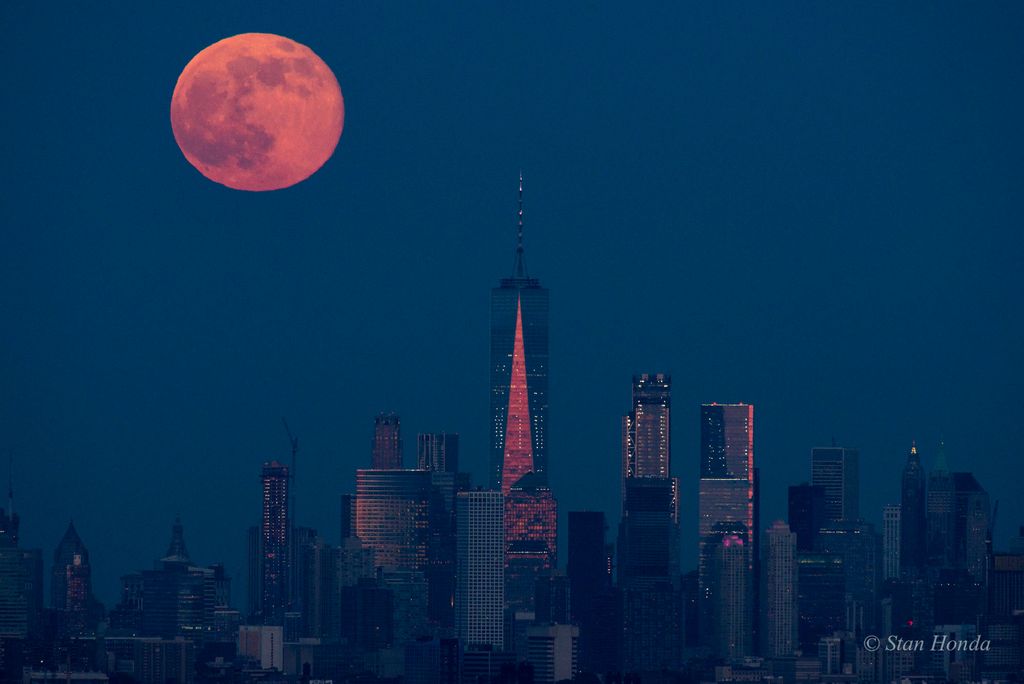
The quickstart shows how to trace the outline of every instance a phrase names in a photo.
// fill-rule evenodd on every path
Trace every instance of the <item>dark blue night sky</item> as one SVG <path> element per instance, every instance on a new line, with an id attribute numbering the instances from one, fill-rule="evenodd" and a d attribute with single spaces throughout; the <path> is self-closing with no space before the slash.
<path id="1" fill-rule="evenodd" d="M 684 486 L 684 560 L 695 562 L 698 407 L 703 400 L 755 403 L 756 459 L 763 472 L 763 526 L 784 515 L 785 486 L 809 478 L 810 449 L 833 439 L 862 449 L 863 512 L 877 523 L 882 504 L 898 500 L 898 472 L 915 438 L 928 468 L 943 436 L 953 470 L 972 470 L 1000 505 L 996 541 L 1003 543 L 1024 520 L 1020 496 L 1024 322 L 1019 301 L 1024 193 L 1024 7 L 1017 3 L 668 3 L 631 9 L 622 4 L 267 3 L 163 3 L 4 4 L 2 182 L 0 452 L 12 451 L 25 546 L 43 546 L 47 560 L 71 517 L 90 548 L 99 598 L 113 602 L 119 574 L 148 566 L 164 551 L 174 516 L 180 513 L 194 559 L 226 562 L 242 598 L 245 528 L 259 518 L 259 464 L 288 454 L 282 415 L 300 436 L 298 519 L 336 540 L 339 494 L 353 489 L 353 469 L 368 465 L 373 415 L 388 408 L 401 413 L 409 463 L 417 431 L 454 430 L 463 434 L 463 459 L 482 481 L 487 461 L 488 292 L 513 266 L 517 173 L 526 178 L 526 253 L 529 271 L 552 290 L 549 473 L 562 511 L 599 507 L 618 519 L 620 415 L 628 410 L 631 373 L 665 370 L 674 376 L 674 469 Z M 196 52 L 225 36 L 251 31 L 280 33 L 312 47 L 334 70 L 346 97 L 346 126 L 335 156 L 311 179 L 286 191 L 258 194 L 233 191 L 205 180 L 182 158 L 167 115 L 177 74 Z"/>

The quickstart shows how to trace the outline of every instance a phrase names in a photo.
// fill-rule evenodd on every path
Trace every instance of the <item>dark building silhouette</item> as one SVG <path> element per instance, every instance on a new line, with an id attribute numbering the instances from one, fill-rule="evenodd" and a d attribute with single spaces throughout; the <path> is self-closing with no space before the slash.
<path id="1" fill-rule="evenodd" d="M 571 597 L 572 593 L 569 579 L 566 575 L 553 570 L 551 573 L 537 578 L 535 585 L 535 620 L 537 624 L 561 624 L 565 625 L 572 624 L 571 609 Z"/>
<path id="2" fill-rule="evenodd" d="M 837 521 L 828 523 L 820 530 L 816 540 L 816 551 L 842 557 L 846 592 L 845 614 L 846 618 L 844 627 L 849 631 L 860 633 L 870 633 L 877 625 L 878 590 L 881 573 L 881 542 L 872 524 L 854 521 Z"/>
<path id="3" fill-rule="evenodd" d="M 340 539 L 343 540 L 356 534 L 355 527 L 356 514 L 355 503 L 355 495 L 351 494 L 342 494 L 340 498 Z"/>
<path id="4" fill-rule="evenodd" d="M 622 598 L 622 664 L 627 671 L 636 672 L 677 667 L 682 653 L 682 629 L 679 563 L 679 529 L 675 516 L 676 484 L 671 478 L 626 478 L 626 498 L 619 530 L 618 553 L 618 581 Z"/>
<path id="5" fill-rule="evenodd" d="M 608 590 L 611 586 L 611 571 L 608 547 L 606 541 L 607 523 L 603 512 L 595 511 L 570 511 L 568 515 L 568 550 L 567 571 L 572 593 L 572 613 L 575 619 L 580 620 L 587 611 L 591 598 Z M 581 639 L 586 639 L 581 630 Z"/>
<path id="6" fill-rule="evenodd" d="M 284 625 L 285 612 L 289 609 L 291 542 L 291 522 L 289 516 L 289 489 L 290 481 L 289 468 L 276 461 L 264 463 L 262 470 L 262 519 L 260 529 L 260 543 L 261 585 L 260 608 L 263 623 L 270 625 Z"/>
<path id="7" fill-rule="evenodd" d="M 371 444 L 372 461 L 371 465 L 373 470 L 399 469 L 403 468 L 403 445 L 400 426 L 400 418 L 395 412 L 382 412 L 375 417 L 374 434 Z"/>
<path id="8" fill-rule="evenodd" d="M 955 566 L 963 569 L 979 580 L 984 580 L 991 519 L 991 511 L 988 493 L 977 481 L 972 473 L 955 472 L 953 476 L 955 512 L 954 527 L 955 553 Z"/>
<path id="9" fill-rule="evenodd" d="M 112 624 L 116 615 L 117 626 L 130 628 L 140 636 L 165 638 L 186 637 L 199 640 L 207 637 L 214 631 L 216 611 L 228 609 L 230 600 L 230 580 L 221 564 L 203 567 L 192 562 L 185 544 L 181 521 L 175 519 L 167 552 L 155 564 L 153 569 L 130 574 L 122 577 L 121 601 L 111 614 Z"/>
<path id="10" fill-rule="evenodd" d="M 18 546 L 20 518 L 13 511 L 13 503 L 5 510 L 0 507 L 0 638 L 13 638 L 22 639 L 39 636 L 42 625 L 43 595 L 43 573 L 42 552 L 37 549 L 23 549 Z M 0 658 L 0 662 L 6 663 L 6 659 Z"/>
<path id="11" fill-rule="evenodd" d="M 918 577 L 923 573 L 927 555 L 926 551 L 927 535 L 925 490 L 925 475 L 915 443 L 911 448 L 902 474 L 901 485 L 901 511 L 900 552 L 901 574 L 909 578 Z"/>
<path id="12" fill-rule="evenodd" d="M 512 276 L 501 280 L 499 286 L 491 290 L 490 317 L 490 345 L 491 485 L 506 494 L 519 478 L 531 471 L 546 478 L 547 467 L 546 421 L 548 406 L 548 290 L 540 285 L 539 279 L 528 277 L 524 256 L 523 243 L 522 180 L 520 176 L 518 223 L 518 238 Z"/>
<path id="13" fill-rule="evenodd" d="M 825 522 L 825 488 L 820 485 L 803 484 L 788 487 L 788 524 L 791 531 L 796 535 L 798 551 L 813 551 L 816 538 L 819 530 Z"/>
<path id="14" fill-rule="evenodd" d="M 831 521 L 855 521 L 860 518 L 859 507 L 859 450 L 834 445 L 830 447 L 820 447 L 812 449 L 812 484 L 822 486 L 825 491 L 825 519 Z"/>
<path id="15" fill-rule="evenodd" d="M 813 553 L 799 553 L 797 557 L 798 621 L 798 639 L 800 647 L 805 653 L 817 653 L 819 640 L 844 628 L 846 591 L 843 557 L 835 554 Z"/>
<path id="16" fill-rule="evenodd" d="M 953 476 L 948 467 L 944 444 L 940 442 L 937 453 L 934 466 L 928 476 L 926 503 L 927 557 L 929 566 L 941 568 L 953 568 L 955 561 L 955 492 Z"/>
<path id="17" fill-rule="evenodd" d="M 567 574 L 570 584 L 571 620 L 580 626 L 579 661 L 582 671 L 602 673 L 618 671 L 621 665 L 620 647 L 622 639 L 621 598 L 617 590 L 612 589 L 611 547 L 606 543 L 607 523 L 603 512 L 591 511 L 573 511 L 569 513 Z"/>
<path id="18" fill-rule="evenodd" d="M 459 462 L 459 434 L 447 432 L 420 434 L 417 437 L 417 468 L 425 470 L 457 473 Z"/>

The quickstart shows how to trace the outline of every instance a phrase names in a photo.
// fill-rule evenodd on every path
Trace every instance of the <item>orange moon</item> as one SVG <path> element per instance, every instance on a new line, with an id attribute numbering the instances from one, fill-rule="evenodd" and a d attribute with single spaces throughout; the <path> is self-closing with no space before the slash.
<path id="1" fill-rule="evenodd" d="M 187 160 L 207 178 L 234 189 L 252 191 L 274 190 L 292 186 L 316 172 L 331 156 L 340 138 L 344 120 L 344 102 L 338 82 L 329 67 L 309 48 L 290 39 L 272 34 L 246 33 L 224 39 L 200 51 L 183 69 L 172 95 L 170 116 L 174 138 Z"/>

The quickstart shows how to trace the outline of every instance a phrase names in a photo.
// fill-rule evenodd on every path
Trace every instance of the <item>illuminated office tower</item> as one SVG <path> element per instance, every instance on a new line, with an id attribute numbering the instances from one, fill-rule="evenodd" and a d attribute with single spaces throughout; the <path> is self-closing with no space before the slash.
<path id="1" fill-rule="evenodd" d="M 373 551 L 376 566 L 392 569 L 421 570 L 425 568 L 428 557 L 432 487 L 431 472 L 422 470 L 356 470 L 355 534 L 365 546 Z"/>
<path id="2" fill-rule="evenodd" d="M 797 536 L 784 521 L 776 521 L 766 534 L 765 582 L 764 591 L 765 615 L 762 623 L 765 642 L 764 655 L 768 657 L 783 657 L 792 655 L 797 648 L 797 605 L 796 570 Z"/>
<path id="3" fill-rule="evenodd" d="M 859 453 L 857 449 L 834 446 L 828 447 L 820 447 L 812 449 L 812 485 L 823 486 L 825 493 L 825 519 L 829 521 L 855 521 L 859 519 Z"/>
<path id="4" fill-rule="evenodd" d="M 442 433 L 423 433 L 417 436 L 417 468 L 429 471 L 458 473 L 459 436 L 457 433 Z"/>
<path id="5" fill-rule="evenodd" d="M 371 444 L 372 458 L 372 470 L 399 469 L 403 468 L 403 445 L 400 426 L 400 417 L 394 412 L 382 412 L 376 416 L 375 420 L 373 440 Z"/>
<path id="6" fill-rule="evenodd" d="M 628 478 L 642 477 L 669 478 L 671 474 L 670 412 L 671 406 L 671 377 L 663 373 L 637 375 L 632 378 L 632 410 L 622 418 L 622 494 L 625 498 L 625 483 Z"/>
<path id="7" fill-rule="evenodd" d="M 557 541 L 557 503 L 550 490 L 538 474 L 531 473 L 522 477 L 509 490 L 504 502 L 505 510 L 506 575 L 505 580 L 506 606 L 512 610 L 534 610 L 535 586 L 538 578 L 557 567 L 556 545 Z"/>
<path id="8" fill-rule="evenodd" d="M 260 528 L 259 550 L 262 568 L 260 574 L 262 585 L 260 605 L 263 622 L 268 625 L 283 625 L 285 612 L 288 608 L 290 581 L 290 542 L 291 528 L 289 516 L 289 487 L 290 481 L 289 468 L 276 461 L 264 463 L 262 470 L 262 518 Z"/>
<path id="9" fill-rule="evenodd" d="M 882 580 L 898 580 L 900 576 L 900 541 L 901 519 L 901 508 L 899 504 L 888 504 L 883 507 Z"/>
<path id="10" fill-rule="evenodd" d="M 955 544 L 954 533 L 956 516 L 955 507 L 955 491 L 953 475 L 949 470 L 946 458 L 944 443 L 940 442 L 933 468 L 928 477 L 926 500 L 927 557 L 929 565 L 941 568 L 951 568 L 955 561 Z"/>
<path id="11" fill-rule="evenodd" d="M 518 237 L 512 276 L 501 280 L 499 286 L 491 290 L 490 351 L 491 485 L 506 494 L 519 478 L 532 471 L 544 477 L 547 470 L 546 447 L 546 419 L 548 407 L 548 290 L 540 285 L 539 280 L 528 276 L 524 258 L 523 241 L 522 179 L 520 175 L 518 223 Z"/>
<path id="12" fill-rule="evenodd" d="M 504 642 L 504 575 L 505 555 L 504 532 L 504 498 L 500 491 L 460 491 L 456 496 L 456 516 L 457 520 L 455 618 L 457 635 L 464 645 L 489 645 L 495 650 L 502 650 Z"/>
<path id="13" fill-rule="evenodd" d="M 701 640 L 708 646 L 715 648 L 725 643 L 729 633 L 735 633 L 734 626 L 716 622 L 716 616 L 732 615 L 732 609 L 740 605 L 745 613 L 741 622 L 751 631 L 754 644 L 758 639 L 759 601 L 758 498 L 758 478 L 754 458 L 754 406 L 749 404 L 714 404 L 701 405 L 701 444 L 698 513 L 698 532 L 701 548 L 698 576 L 701 608 Z M 716 579 L 708 566 L 709 561 L 723 555 L 719 548 L 723 542 L 723 535 L 735 536 L 743 540 L 742 550 L 746 554 L 749 596 L 742 602 L 715 593 Z M 727 558 L 732 561 L 737 544 L 731 544 Z M 718 603 L 724 600 L 732 601 L 729 607 Z"/>
<path id="14" fill-rule="evenodd" d="M 901 575 L 911 578 L 919 577 L 924 569 L 926 557 L 926 521 L 925 474 L 916 448 L 916 444 L 912 444 L 901 478 L 901 529 L 900 536 L 901 548 L 900 553 Z"/>

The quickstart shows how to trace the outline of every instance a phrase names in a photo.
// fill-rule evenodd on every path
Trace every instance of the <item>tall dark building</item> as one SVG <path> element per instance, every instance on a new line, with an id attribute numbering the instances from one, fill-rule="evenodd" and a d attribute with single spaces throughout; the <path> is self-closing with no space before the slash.
<path id="1" fill-rule="evenodd" d="M 701 600 L 701 638 L 704 644 L 713 648 L 723 643 L 724 635 L 738 633 L 738 625 L 716 622 L 715 616 L 724 616 L 729 620 L 740 614 L 732 609 L 739 605 L 742 610 L 742 625 L 752 633 L 753 639 L 742 643 L 729 654 L 736 657 L 753 654 L 742 652 L 746 645 L 758 643 L 759 585 L 758 481 L 754 458 L 754 406 L 749 404 L 713 404 L 701 405 L 701 434 L 698 535 L 701 546 L 699 573 Z M 730 573 L 735 566 L 735 558 L 739 545 L 746 556 L 748 581 L 742 584 L 751 592 L 741 601 L 735 596 L 714 593 L 721 574 L 708 565 L 714 560 L 719 568 L 728 568 Z M 728 586 L 730 591 L 740 585 L 730 576 Z M 721 550 L 727 538 L 730 542 L 727 551 Z M 742 539 L 742 545 L 736 544 L 733 538 Z"/>
<path id="2" fill-rule="evenodd" d="M 956 567 L 966 570 L 976 579 L 984 580 L 991 513 L 989 497 L 988 493 L 977 481 L 972 473 L 955 472 L 953 476 L 955 503 L 954 535 L 955 543 L 955 561 Z"/>
<path id="3" fill-rule="evenodd" d="M 400 427 L 400 418 L 395 412 L 382 412 L 375 417 L 374 436 L 371 443 L 372 461 L 372 469 L 378 470 L 393 469 L 401 469 L 403 465 L 403 445 Z"/>
<path id="4" fill-rule="evenodd" d="M 627 478 L 642 477 L 669 478 L 671 474 L 670 412 L 671 408 L 671 377 L 663 373 L 651 374 L 632 376 L 632 406 L 630 412 L 622 418 L 622 492 L 625 497 L 625 482 Z"/>
<path id="5" fill-rule="evenodd" d="M 570 583 L 571 620 L 580 627 L 579 656 L 580 667 L 585 671 L 603 673 L 615 671 L 620 667 L 620 647 L 622 639 L 621 599 L 617 591 L 612 589 L 611 547 L 606 543 L 607 525 L 604 512 L 572 511 L 569 515 L 567 575 Z"/>
<path id="6" fill-rule="evenodd" d="M 676 521 L 675 508 L 677 485 L 671 478 L 626 478 L 626 498 L 618 537 L 618 581 L 622 597 L 622 665 L 627 671 L 636 672 L 678 667 L 682 651 L 682 601 L 680 589 L 679 527 Z"/>
<path id="7" fill-rule="evenodd" d="M 927 526 L 926 522 L 925 473 L 914 443 L 911 448 L 902 473 L 901 486 L 901 519 L 900 544 L 901 573 L 905 576 L 911 578 L 920 576 L 925 566 L 926 560 Z"/>
<path id="8" fill-rule="evenodd" d="M 458 473 L 459 453 L 459 434 L 442 432 L 421 434 L 417 435 L 417 468 L 423 470 L 438 471 L 454 473 Z"/>
<path id="9" fill-rule="evenodd" d="M 290 481 L 289 468 L 276 461 L 264 463 L 262 470 L 262 517 L 260 531 L 261 577 L 262 587 L 260 605 L 263 622 L 269 625 L 284 625 L 284 615 L 289 606 L 291 547 L 290 549 L 291 522 L 289 516 L 289 487 Z"/>
<path id="10" fill-rule="evenodd" d="M 825 518 L 830 521 L 855 521 L 859 519 L 859 450 L 834 445 L 830 447 L 820 447 L 812 449 L 812 484 L 822 486 L 825 491 Z"/>
<path id="11" fill-rule="evenodd" d="M 528 276 L 523 249 L 522 177 L 520 175 L 518 225 L 518 238 L 512 276 L 501 280 L 499 286 L 491 290 L 490 348 L 491 484 L 506 494 L 519 478 L 532 471 L 545 478 L 547 470 L 546 443 L 546 420 L 548 408 L 548 327 L 549 294 L 537 279 Z"/>
<path id="12" fill-rule="evenodd" d="M 929 565 L 941 568 L 948 568 L 953 566 L 955 559 L 954 529 L 955 525 L 955 497 L 953 476 L 948 467 L 944 444 L 940 441 L 934 466 L 929 474 L 926 501 L 927 558 Z"/>
<path id="13" fill-rule="evenodd" d="M 788 487 L 788 524 L 791 531 L 797 536 L 797 550 L 805 552 L 814 550 L 814 543 L 818 533 L 825 521 L 825 488 L 820 485 L 802 484 Z"/>
<path id="14" fill-rule="evenodd" d="M 799 553 L 797 557 L 798 623 L 798 641 L 801 649 L 806 653 L 816 653 L 820 639 L 844 628 L 846 591 L 844 561 L 842 555 L 819 553 Z"/>
<path id="15" fill-rule="evenodd" d="M 822 527 L 816 539 L 815 551 L 841 556 L 843 560 L 846 594 L 846 629 L 863 633 L 872 631 L 877 623 L 878 591 L 882 569 L 880 539 L 872 524 L 855 521 L 835 521 Z"/>
<path id="16" fill-rule="evenodd" d="M 79 635 L 87 633 L 94 627 L 98 616 L 99 606 L 93 596 L 89 553 L 72 523 L 70 523 L 55 551 L 51 579 L 51 606 L 57 613 L 61 622 L 61 631 L 68 635 Z"/>
<path id="17" fill-rule="evenodd" d="M 580 620 L 580 614 L 585 612 L 591 598 L 611 588 L 611 573 L 606 536 L 607 525 L 604 513 L 595 511 L 570 511 L 568 515 L 568 550 L 567 573 L 571 588 L 572 615 Z"/>
<path id="18" fill-rule="evenodd" d="M 0 507 L 0 637 L 12 637 L 22 639 L 39 634 L 43 607 L 42 554 L 38 549 L 21 549 L 18 545 L 19 516 L 13 512 L 13 502 L 6 511 Z M 5 670 L 0 662 L 0 674 Z M 1 655 L 0 661 L 7 661 Z"/>

